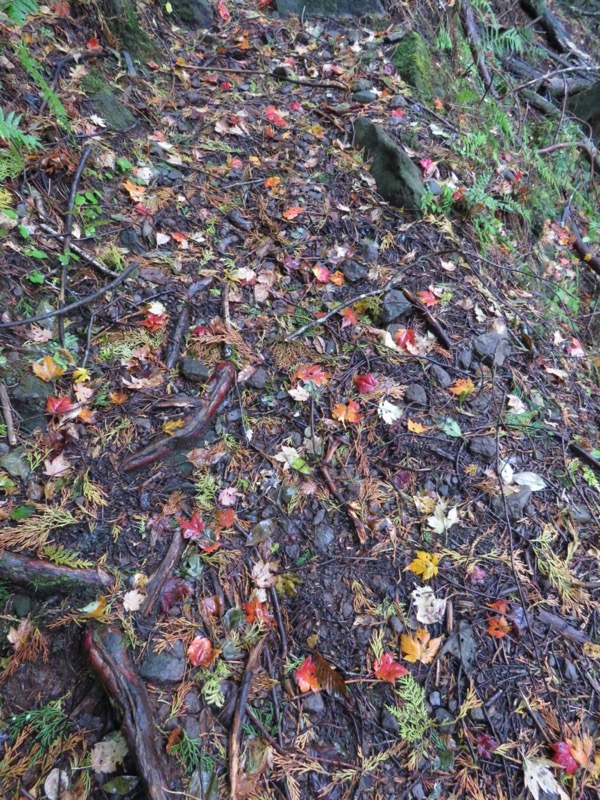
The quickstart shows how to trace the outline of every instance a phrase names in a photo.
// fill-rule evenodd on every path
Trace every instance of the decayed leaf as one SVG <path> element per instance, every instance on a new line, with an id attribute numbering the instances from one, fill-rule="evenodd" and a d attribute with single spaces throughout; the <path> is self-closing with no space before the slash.
<path id="1" fill-rule="evenodd" d="M 401 677 L 409 673 L 408 669 L 395 660 L 393 653 L 387 652 L 382 654 L 381 659 L 376 660 L 374 664 L 374 673 L 377 678 L 394 684 L 397 678 Z"/>
<path id="2" fill-rule="evenodd" d="M 50 382 L 62 376 L 65 372 L 65 368 L 58 364 L 53 357 L 48 355 L 32 365 L 32 369 L 35 375 L 45 382 Z"/>
<path id="3" fill-rule="evenodd" d="M 403 409 L 402 407 L 392 403 L 385 399 L 382 399 L 378 405 L 378 414 L 385 424 L 391 425 L 402 417 L 403 413 Z"/>
<path id="4" fill-rule="evenodd" d="M 68 463 L 63 454 L 60 454 L 51 460 L 47 460 L 44 462 L 45 466 L 44 474 L 49 477 L 57 477 L 65 474 L 69 470 L 71 469 L 71 465 Z"/>
<path id="5" fill-rule="evenodd" d="M 125 594 L 123 600 L 123 606 L 125 610 L 132 612 L 139 610 L 142 606 L 145 599 L 145 595 L 136 589 L 133 589 Z"/>
<path id="6" fill-rule="evenodd" d="M 128 749 L 125 740 L 121 734 L 110 734 L 107 738 L 95 744 L 90 753 L 90 763 L 92 767 L 96 772 L 109 773 L 116 771 L 118 767 L 124 760 L 127 755 Z"/>
<path id="7" fill-rule="evenodd" d="M 431 663 L 435 657 L 440 647 L 442 641 L 442 637 L 432 639 L 428 631 L 424 629 L 418 629 L 413 635 L 405 634 L 401 635 L 401 644 L 404 659 L 412 663 L 419 662 L 425 664 Z"/>
<path id="8" fill-rule="evenodd" d="M 296 448 L 284 445 L 282 445 L 281 452 L 274 456 L 274 460 L 281 462 L 283 465 L 284 470 L 291 468 L 303 474 L 310 474 L 311 470 L 310 466 L 307 463 L 299 454 Z"/>
<path id="9" fill-rule="evenodd" d="M 547 759 L 537 758 L 533 758 L 529 759 L 525 757 L 523 760 L 525 786 L 531 793 L 535 800 L 540 800 L 542 792 L 551 795 L 557 795 L 563 800 L 569 800 L 569 797 L 555 778 L 549 767 L 553 763 Z"/>
<path id="10" fill-rule="evenodd" d="M 532 492 L 542 491 L 548 486 L 541 476 L 533 472 L 527 471 L 514 473 L 512 477 L 514 482 L 521 486 L 526 486 L 530 488 Z"/>
<path id="11" fill-rule="evenodd" d="M 426 551 L 416 551 L 416 556 L 406 569 L 407 570 L 422 576 L 423 581 L 429 580 L 433 577 L 438 574 L 439 570 L 438 565 L 441 558 L 440 554 L 431 554 Z"/>
<path id="12" fill-rule="evenodd" d="M 256 588 L 255 593 L 260 602 L 265 603 L 267 598 L 266 595 L 266 589 L 275 586 L 279 579 L 275 573 L 280 563 L 276 561 L 268 561 L 258 560 L 252 569 L 252 577 Z"/>
<path id="13" fill-rule="evenodd" d="M 70 787 L 70 779 L 69 774 L 65 771 L 55 767 L 50 772 L 44 782 L 44 790 L 47 800 L 59 800 L 66 797 L 65 791 L 71 797 L 71 793 L 67 791 Z"/>
<path id="14" fill-rule="evenodd" d="M 507 397 L 508 402 L 508 406 L 513 414 L 519 415 L 523 414 L 527 412 L 527 407 L 523 401 L 519 396 L 510 393 Z"/>
<path id="15" fill-rule="evenodd" d="M 295 375 L 296 378 L 304 382 L 311 382 L 318 386 L 326 385 L 329 381 L 330 377 L 328 373 L 320 367 L 315 365 L 305 365 L 297 368 Z"/>
<path id="16" fill-rule="evenodd" d="M 197 667 L 208 666 L 214 661 L 219 651 L 214 649 L 211 641 L 206 637 L 196 636 L 188 648 L 187 653 L 189 659 L 192 664 Z"/>
<path id="17" fill-rule="evenodd" d="M 432 589 L 428 586 L 423 586 L 414 590 L 411 595 L 416 611 L 416 619 L 423 624 L 432 624 L 441 622 L 445 614 L 447 602 L 445 598 L 436 598 Z"/>
<path id="18" fill-rule="evenodd" d="M 318 653 L 315 653 L 313 657 L 316 667 L 316 675 L 319 686 L 331 695 L 343 698 L 347 697 L 347 689 L 345 681 L 342 675 Z"/>
<path id="19" fill-rule="evenodd" d="M 433 516 L 428 517 L 427 522 L 429 528 L 440 535 L 449 530 L 452 526 L 458 522 L 458 511 L 456 507 L 449 510 L 446 515 L 447 504 L 441 501 L 436 504 Z"/>
<path id="20" fill-rule="evenodd" d="M 352 400 L 351 400 L 346 404 L 336 404 L 332 411 L 332 417 L 337 420 L 343 423 L 357 423 L 363 418 L 360 412 L 358 403 Z"/>

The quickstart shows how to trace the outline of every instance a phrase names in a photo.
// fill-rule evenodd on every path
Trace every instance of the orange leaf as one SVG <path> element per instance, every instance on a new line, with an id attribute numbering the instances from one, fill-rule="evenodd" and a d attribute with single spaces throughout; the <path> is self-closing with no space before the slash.
<path id="1" fill-rule="evenodd" d="M 175 727 L 169 735 L 166 747 L 167 754 L 169 754 L 173 746 L 177 744 L 180 740 L 182 735 L 182 727 Z"/>
<path id="2" fill-rule="evenodd" d="M 355 327 L 358 323 L 358 317 L 356 313 L 352 308 L 348 307 L 348 308 L 343 309 L 340 313 L 343 318 L 341 328 L 350 327 Z"/>
<path id="3" fill-rule="evenodd" d="M 313 657 L 316 669 L 316 677 L 320 688 L 328 692 L 332 695 L 344 698 L 347 696 L 347 689 L 345 681 L 342 675 L 318 653 L 315 653 Z"/>
<path id="4" fill-rule="evenodd" d="M 51 356 L 47 355 L 41 360 L 32 364 L 32 370 L 36 376 L 45 382 L 50 382 L 62 376 L 65 372 L 65 368 L 59 365 Z"/>
<path id="5" fill-rule="evenodd" d="M 312 272 L 316 278 L 319 283 L 328 283 L 331 278 L 331 274 L 329 270 L 325 267 L 319 264 L 312 268 Z"/>
<path id="6" fill-rule="evenodd" d="M 259 622 L 266 626 L 272 624 L 274 620 L 266 603 L 261 603 L 255 595 L 253 595 L 250 601 L 242 606 L 245 612 L 245 621 L 251 624 L 255 622 Z"/>
<path id="7" fill-rule="evenodd" d="M 487 633 L 494 638 L 500 639 L 507 635 L 510 631 L 510 624 L 503 615 L 496 617 L 489 617 L 488 620 Z"/>
<path id="8" fill-rule="evenodd" d="M 318 386 L 326 385 L 329 381 L 329 375 L 321 367 L 314 365 L 304 365 L 297 368 L 295 375 L 296 378 L 304 382 L 311 382 Z"/>
<path id="9" fill-rule="evenodd" d="M 454 385 L 449 388 L 448 391 L 458 397 L 462 401 L 476 389 L 471 378 L 461 378 L 456 381 Z"/>
<path id="10" fill-rule="evenodd" d="M 493 603 L 487 604 L 487 606 L 500 614 L 506 613 L 508 606 L 506 600 L 498 600 Z"/>
<path id="11" fill-rule="evenodd" d="M 217 7 L 217 11 L 220 18 L 225 21 L 229 20 L 231 16 L 230 12 L 225 3 L 224 0 L 220 0 Z"/>
<path id="12" fill-rule="evenodd" d="M 281 177 L 273 176 L 266 179 L 264 183 L 265 188 L 271 189 L 277 187 L 281 182 Z"/>
<path id="13" fill-rule="evenodd" d="M 73 408 L 71 400 L 67 397 L 49 397 L 46 402 L 46 410 L 48 413 L 57 415 L 64 414 L 71 410 Z"/>
<path id="14" fill-rule="evenodd" d="M 343 423 L 356 423 L 360 421 L 362 417 L 359 410 L 359 404 L 355 401 L 351 400 L 346 404 L 336 404 L 332 411 L 332 417 L 337 420 Z"/>
<path id="15" fill-rule="evenodd" d="M 224 509 L 220 508 L 216 512 L 216 517 L 217 525 L 221 528 L 230 528 L 233 526 L 235 519 L 235 512 L 233 508 L 228 508 Z"/>
<path id="16" fill-rule="evenodd" d="M 305 693 L 309 691 L 317 692 L 321 688 L 317 679 L 315 661 L 309 655 L 295 671 L 295 678 L 301 692 Z"/>
<path id="17" fill-rule="evenodd" d="M 196 636 L 188 648 L 187 653 L 189 659 L 192 664 L 197 667 L 206 666 L 210 665 L 215 659 L 219 652 L 214 649 L 210 639 L 203 637 Z"/>
<path id="18" fill-rule="evenodd" d="M 590 736 L 584 733 L 582 739 L 576 738 L 565 740 L 569 747 L 571 755 L 579 765 L 585 769 L 589 767 L 592 754 L 594 747 Z"/>
<path id="19" fill-rule="evenodd" d="M 284 211 L 282 216 L 287 220 L 293 220 L 305 211 L 304 207 L 290 207 Z"/>
<path id="20" fill-rule="evenodd" d="M 409 419 L 407 421 L 407 427 L 409 431 L 416 434 L 420 434 L 426 431 L 428 429 L 420 423 Z"/>
<path id="21" fill-rule="evenodd" d="M 409 671 L 405 667 L 395 660 L 391 651 L 383 654 L 381 659 L 375 661 L 374 668 L 374 673 L 377 678 L 394 684 L 397 678 L 407 675 Z"/>
<path id="22" fill-rule="evenodd" d="M 122 185 L 129 195 L 132 200 L 139 203 L 145 192 L 145 187 L 135 184 L 129 180 L 126 180 Z"/>
<path id="23" fill-rule="evenodd" d="M 124 404 L 127 400 L 129 396 L 127 392 L 120 390 L 116 390 L 108 393 L 108 397 L 114 405 L 120 405 Z"/>
<path id="24" fill-rule="evenodd" d="M 441 636 L 432 640 L 428 631 L 424 629 L 418 629 L 413 635 L 405 634 L 401 635 L 401 645 L 405 660 L 414 663 L 418 661 L 424 664 L 428 664 L 432 662 L 439 649 L 442 640 Z"/>
<path id="25" fill-rule="evenodd" d="M 277 126 L 282 128 L 287 126 L 287 122 L 276 109 L 272 106 L 268 106 L 265 110 L 265 116 L 269 122 Z"/>
<path id="26" fill-rule="evenodd" d="M 336 270 L 331 276 L 330 281 L 335 285 L 340 286 L 344 285 L 345 281 L 344 274 L 340 270 Z"/>
<path id="27" fill-rule="evenodd" d="M 425 290 L 417 293 L 418 298 L 425 306 L 430 307 L 437 305 L 439 301 L 433 293 L 429 290 Z"/>

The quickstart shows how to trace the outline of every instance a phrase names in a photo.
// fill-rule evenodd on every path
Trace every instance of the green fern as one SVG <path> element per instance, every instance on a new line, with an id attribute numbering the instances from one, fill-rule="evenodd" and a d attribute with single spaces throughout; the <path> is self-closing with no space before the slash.
<path id="1" fill-rule="evenodd" d="M 28 16 L 36 13 L 39 8 L 37 0 L 0 0 L 0 12 L 3 12 L 10 20 L 18 25 L 23 25 L 26 21 Z"/>
<path id="2" fill-rule="evenodd" d="M 61 545 L 49 545 L 44 548 L 44 555 L 52 562 L 60 566 L 65 566 L 77 569 L 86 569 L 94 567 L 94 562 L 80 558 L 78 554 Z"/>
<path id="3" fill-rule="evenodd" d="M 50 111 L 61 126 L 68 129 L 70 126 L 67 112 L 59 98 L 47 82 L 42 73 L 36 60 L 31 57 L 25 44 L 20 43 L 18 47 L 18 54 L 22 65 L 31 78 L 33 79 L 40 89 L 43 97 Z"/>
<path id="4" fill-rule="evenodd" d="M 424 740 L 433 724 L 427 710 L 425 693 L 422 687 L 413 678 L 410 674 L 400 678 L 397 683 L 396 694 L 401 705 L 395 706 L 387 706 L 388 710 L 397 719 L 400 738 L 411 744 L 415 744 Z"/>
<path id="5" fill-rule="evenodd" d="M 217 659 L 211 669 L 206 668 L 201 670 L 198 679 L 201 686 L 201 692 L 207 704 L 220 708 L 224 705 L 225 699 L 221 685 L 224 680 L 230 676 L 231 670 L 229 666 L 221 659 Z"/>
<path id="6" fill-rule="evenodd" d="M 6 144 L 0 150 L 0 181 L 17 176 L 22 170 L 25 163 L 24 152 L 31 152 L 41 147 L 41 142 L 37 136 L 25 133 L 18 127 L 22 116 L 11 112 L 5 115 L 3 110 L 0 106 L 0 140 Z"/>

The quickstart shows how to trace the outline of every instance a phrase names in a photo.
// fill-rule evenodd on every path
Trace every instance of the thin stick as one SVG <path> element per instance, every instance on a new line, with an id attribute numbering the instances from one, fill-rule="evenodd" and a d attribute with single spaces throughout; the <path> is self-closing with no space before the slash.
<path id="1" fill-rule="evenodd" d="M 239 692 L 237 704 L 233 719 L 230 736 L 229 768 L 230 780 L 230 794 L 231 800 L 237 800 L 238 793 L 239 762 L 241 739 L 241 728 L 246 712 L 246 707 L 253 673 L 257 665 L 266 636 L 256 644 L 248 658 L 243 681 Z"/>
<path id="2" fill-rule="evenodd" d="M 0 329 L 17 327 L 38 322 L 58 316 L 61 316 L 75 309 L 91 303 L 116 287 L 122 282 L 139 266 L 137 262 L 133 262 L 120 274 L 111 282 L 92 294 L 82 298 L 68 305 L 43 314 L 21 320 L 0 323 Z"/>
<path id="3" fill-rule="evenodd" d="M 11 447 L 17 445 L 17 439 L 15 431 L 12 413 L 12 410 L 6 386 L 3 382 L 0 382 L 0 402 L 6 425 L 8 443 Z"/>
<path id="4" fill-rule="evenodd" d="M 450 351 L 452 348 L 452 343 L 441 325 L 428 310 L 425 305 L 418 300 L 409 290 L 404 287 L 401 287 L 403 293 L 410 303 L 420 310 L 424 315 L 432 328 L 446 349 Z"/>
<path id="5" fill-rule="evenodd" d="M 95 259 L 78 245 L 72 242 L 69 249 L 96 268 L 100 272 L 105 275 L 112 277 L 116 277 L 118 273 L 116 273 L 104 266 L 102 263 Z M 65 234 L 54 230 L 51 226 L 44 223 L 40 223 L 39 228 L 49 235 L 61 240 L 65 238 Z"/>
<path id="6" fill-rule="evenodd" d="M 73 222 L 73 213 L 78 187 L 80 181 L 87 161 L 91 153 L 91 147 L 87 146 L 83 151 L 72 182 L 68 203 L 65 225 L 63 244 L 63 260 L 59 298 L 59 302 L 62 306 L 65 301 L 67 278 L 70 244 L 72 234 Z M 59 336 L 61 344 L 64 346 L 64 321 L 61 315 L 59 318 Z"/>

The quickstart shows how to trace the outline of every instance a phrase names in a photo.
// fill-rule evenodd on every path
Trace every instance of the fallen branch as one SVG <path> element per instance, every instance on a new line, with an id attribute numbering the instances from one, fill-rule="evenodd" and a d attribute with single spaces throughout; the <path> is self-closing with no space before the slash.
<path id="1" fill-rule="evenodd" d="M 409 302 L 419 309 L 426 318 L 430 326 L 447 350 L 452 350 L 452 343 L 441 325 L 428 310 L 426 306 L 415 296 L 408 289 L 401 287 L 403 293 Z"/>
<path id="2" fill-rule="evenodd" d="M 577 224 L 573 218 L 570 208 L 568 208 L 563 218 L 563 223 L 572 233 L 574 238 L 573 245 L 575 250 L 588 267 L 597 274 L 600 275 L 600 257 L 594 255 L 588 246 L 584 241 Z"/>
<path id="3" fill-rule="evenodd" d="M 562 618 L 551 613 L 543 609 L 539 609 L 538 616 L 540 621 L 562 636 L 571 640 L 579 644 L 583 644 L 589 641 L 589 637 L 583 632 L 577 629 Z"/>
<path id="4" fill-rule="evenodd" d="M 142 614 L 146 617 L 150 615 L 166 584 L 173 572 L 181 557 L 184 547 L 184 540 L 179 527 L 174 533 L 171 543 L 160 565 L 148 581 L 146 599 L 142 607 Z"/>
<path id="5" fill-rule="evenodd" d="M 531 18 L 538 23 L 545 33 L 549 44 L 560 52 L 571 52 L 581 57 L 586 57 L 575 45 L 556 16 L 549 11 L 545 0 L 520 0 L 520 5 Z"/>
<path id="6" fill-rule="evenodd" d="M 459 11 L 464 30 L 469 41 L 471 50 L 479 73 L 483 81 L 486 90 L 495 98 L 499 97 L 498 93 L 493 85 L 493 80 L 488 68 L 482 51 L 481 40 L 471 5 L 467 0 L 461 0 Z"/>
<path id="7" fill-rule="evenodd" d="M 99 594 L 110 590 L 114 584 L 115 580 L 111 575 L 99 569 L 77 569 L 65 566 L 61 566 L 45 561 L 5 551 L 0 555 L 0 579 L 13 584 L 32 587 L 36 593 L 51 593 L 58 592 L 66 594 L 73 592 L 81 594 Z"/>
<path id="8" fill-rule="evenodd" d="M 122 716 L 122 730 L 131 754 L 135 761 L 141 778 L 146 783 L 148 800 L 168 800 L 169 787 L 161 753 L 157 745 L 158 738 L 146 688 L 137 674 L 130 652 L 127 648 L 120 630 L 113 626 L 100 628 L 91 623 L 84 632 L 83 647 L 89 665 Z"/>
<path id="9" fill-rule="evenodd" d="M 344 509 L 352 520 L 360 543 L 364 545 L 367 539 L 367 531 L 363 523 L 358 514 L 350 504 L 344 499 L 336 485 L 329 471 L 329 466 L 335 452 L 339 446 L 340 442 L 334 441 L 329 447 L 327 454 L 320 468 L 324 478 L 331 493 Z"/>
<path id="10" fill-rule="evenodd" d="M 110 277 L 118 277 L 118 274 L 110 270 L 80 247 L 74 243 L 70 243 L 70 250 L 72 251 L 97 269 L 103 274 Z M 64 239 L 65 234 L 55 230 L 49 225 L 45 223 L 39 223 L 38 227 L 50 236 L 59 239 Z"/>
<path id="11" fill-rule="evenodd" d="M 230 361 L 221 361 L 216 366 L 209 384 L 209 394 L 206 404 L 186 421 L 183 427 L 170 436 L 162 436 L 154 442 L 126 458 L 122 466 L 123 471 L 130 472 L 149 465 L 164 457 L 174 453 L 185 447 L 193 446 L 198 438 L 207 428 L 234 384 L 235 378 L 235 365 Z"/>
<path id="12" fill-rule="evenodd" d="M 199 291 L 209 285 L 213 280 L 212 276 L 201 280 L 191 285 L 188 290 L 185 302 L 176 324 L 174 332 L 169 344 L 168 354 L 165 362 L 168 369 L 173 369 L 178 360 L 184 336 L 188 329 L 191 313 L 190 306 L 190 302 Z"/>
<path id="13" fill-rule="evenodd" d="M 0 381 L 0 403 L 5 421 L 6 427 L 7 441 L 10 446 L 15 446 L 17 443 L 17 439 L 15 431 L 10 400 L 5 384 Z"/>
<path id="14" fill-rule="evenodd" d="M 230 735 L 229 762 L 230 788 L 230 800 L 237 800 L 238 796 L 239 762 L 241 739 L 241 729 L 246 713 L 246 708 L 252 677 L 258 663 L 261 651 L 266 639 L 264 636 L 255 646 L 248 658 L 242 683 L 239 691 L 237 704 L 232 723 Z"/>
<path id="15" fill-rule="evenodd" d="M 137 262 L 133 262 L 111 282 L 92 294 L 82 298 L 66 306 L 41 314 L 26 319 L 0 323 L 0 329 L 18 327 L 38 322 L 58 316 L 61 316 L 75 309 L 91 303 L 116 287 L 128 277 L 138 266 Z"/>
<path id="16" fill-rule="evenodd" d="M 298 79 L 288 74 L 284 67 L 276 68 L 272 71 L 255 69 L 229 68 L 213 67 L 186 64 L 184 69 L 189 70 L 238 74 L 250 74 L 261 75 L 301 86 L 306 86 L 318 88 L 336 88 L 348 91 L 348 86 L 340 82 L 334 81 L 315 81 Z"/>

